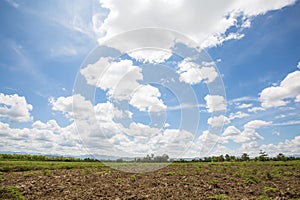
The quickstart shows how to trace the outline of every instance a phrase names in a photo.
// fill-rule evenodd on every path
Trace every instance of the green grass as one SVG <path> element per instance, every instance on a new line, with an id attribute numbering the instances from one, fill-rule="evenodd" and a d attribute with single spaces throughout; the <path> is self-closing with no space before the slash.
<path id="1" fill-rule="evenodd" d="M 34 172 L 30 171 L 27 172 L 22 175 L 25 177 L 30 177 L 34 175 Z"/>
<path id="2" fill-rule="evenodd" d="M 21 193 L 19 191 L 17 187 L 13 186 L 0 186 L 0 199 L 8 199 L 23 200 L 25 199 Z"/>
<path id="3" fill-rule="evenodd" d="M 273 193 L 279 191 L 277 188 L 265 186 L 264 189 L 265 192 L 272 192 Z"/>
<path id="4" fill-rule="evenodd" d="M 94 168 L 100 168 L 104 166 L 102 163 L 98 162 L 71 162 L 51 161 L 0 161 L 0 172 L 10 172 L 25 171 L 40 170 L 44 170 L 49 169 L 47 170 L 62 169 L 85 168 L 89 167 Z"/>
<path id="5" fill-rule="evenodd" d="M 217 195 L 209 196 L 208 199 L 220 200 L 227 199 L 228 199 L 228 196 L 225 194 L 215 194 Z"/>
<path id="6" fill-rule="evenodd" d="M 171 176 L 175 175 L 175 172 L 171 171 L 170 171 L 166 173 L 167 176 Z"/>

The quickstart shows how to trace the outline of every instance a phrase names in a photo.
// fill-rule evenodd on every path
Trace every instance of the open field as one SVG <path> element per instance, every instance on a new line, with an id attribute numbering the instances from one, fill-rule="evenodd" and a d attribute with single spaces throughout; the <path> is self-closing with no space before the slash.
<path id="1" fill-rule="evenodd" d="M 165 199 L 169 198 L 176 199 L 300 199 L 300 162 L 296 161 L 278 162 L 280 161 L 258 162 L 243 162 L 203 163 L 199 162 L 175 163 L 156 171 L 145 173 L 128 173 L 115 170 L 105 166 L 97 162 L 53 162 L 31 161 L 0 161 L 0 168 L 1 172 L 0 179 L 0 198 L 5 199 Z M 125 163 L 121 163 L 122 166 L 126 165 L 130 168 L 130 164 Z"/>

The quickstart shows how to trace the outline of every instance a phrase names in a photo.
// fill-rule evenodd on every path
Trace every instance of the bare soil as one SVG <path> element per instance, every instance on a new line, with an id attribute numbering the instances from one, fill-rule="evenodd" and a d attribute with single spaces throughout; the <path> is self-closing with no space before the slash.
<path id="1" fill-rule="evenodd" d="M 215 165 L 211 164 L 196 164 L 185 163 L 183 164 L 173 164 L 159 170 L 151 172 L 138 174 L 122 172 L 105 167 L 99 168 L 71 169 L 50 170 L 19 172 L 10 172 L 4 173 L 0 185 L 5 186 L 16 186 L 26 199 L 86 199 L 180 199 L 285 199 L 300 199 L 300 168 L 293 166 L 259 165 L 244 165 L 219 164 Z"/>

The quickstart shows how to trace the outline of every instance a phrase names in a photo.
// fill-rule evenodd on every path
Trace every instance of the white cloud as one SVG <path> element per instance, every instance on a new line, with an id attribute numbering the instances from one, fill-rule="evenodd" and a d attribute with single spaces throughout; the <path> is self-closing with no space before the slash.
<path id="1" fill-rule="evenodd" d="M 228 127 L 227 127 L 223 133 L 223 136 L 229 136 L 238 135 L 242 132 L 239 130 L 234 126 L 230 126 Z"/>
<path id="2" fill-rule="evenodd" d="M 114 0 L 100 0 L 101 5 L 109 10 L 109 14 L 103 23 L 99 23 L 98 31 L 107 34 L 98 40 L 100 44 L 109 38 L 123 32 L 137 29 L 143 27 L 155 27 L 168 29 L 177 31 L 196 41 L 199 46 L 204 47 L 209 47 L 217 45 L 229 39 L 240 39 L 243 35 L 239 33 L 242 29 L 251 25 L 251 21 L 255 16 L 266 13 L 271 10 L 275 10 L 280 9 L 295 2 L 295 0 L 270 0 L 262 2 L 257 0 L 231 0 L 224 2 L 220 2 L 215 0 L 206 2 L 196 0 L 186 1 L 181 0 L 171 1 L 166 0 L 162 1 L 157 0 L 149 1 L 144 1 L 130 0 L 125 2 Z M 157 39 L 152 41 L 160 41 L 164 42 L 166 48 L 171 47 L 175 38 L 160 38 L 159 34 L 153 37 Z M 237 27 L 237 31 L 229 33 L 225 32 L 231 27 Z M 132 5 L 135 5 L 136 10 L 132 13 Z M 153 38 L 145 35 L 145 38 Z"/>
<path id="3" fill-rule="evenodd" d="M 230 119 L 223 115 L 219 115 L 219 116 L 210 117 L 207 122 L 209 122 L 207 123 L 213 127 L 220 127 L 226 124 L 230 123 Z"/>
<path id="4" fill-rule="evenodd" d="M 247 104 L 243 103 L 243 104 L 237 106 L 238 109 L 243 109 L 248 108 L 253 106 L 253 104 Z"/>
<path id="5" fill-rule="evenodd" d="M 265 144 L 260 147 L 260 149 L 266 150 L 270 157 L 271 156 L 275 156 L 279 154 L 280 153 L 282 153 L 286 155 L 299 155 L 300 137 L 300 136 L 295 136 L 294 138 L 290 140 L 286 140 L 282 142 L 279 142 L 277 145 L 273 144 Z"/>
<path id="6" fill-rule="evenodd" d="M 244 125 L 244 128 L 247 129 L 257 129 L 262 127 L 265 126 L 272 124 L 272 122 L 269 122 L 261 120 L 253 120 Z"/>
<path id="7" fill-rule="evenodd" d="M 51 120 L 45 123 L 37 121 L 32 124 L 32 128 L 12 128 L 7 124 L 0 122 L 1 132 L 0 130 L 1 139 L 1 143 L 6 143 L 5 147 L 1 148 L 2 151 L 20 152 L 24 152 L 37 154 L 48 154 L 71 155 L 81 155 L 86 153 L 82 148 L 79 139 L 75 133 L 73 124 L 65 127 L 60 127 L 55 120 Z"/>
<path id="8" fill-rule="evenodd" d="M 225 111 L 226 109 L 226 105 L 225 98 L 223 96 L 217 95 L 208 95 L 204 98 L 206 102 L 206 107 L 208 110 L 208 112 L 213 113 L 211 112 Z"/>
<path id="9" fill-rule="evenodd" d="M 18 94 L 8 95 L 1 93 L 0 94 L 0 117 L 8 118 L 9 121 L 14 122 L 27 122 L 32 120 L 33 118 L 30 114 L 30 112 L 33 108 L 31 104 L 28 104 L 25 98 L 26 97 L 19 96 Z"/>
<path id="10" fill-rule="evenodd" d="M 300 96 L 300 71 L 294 71 L 286 76 L 280 83 L 279 86 L 272 86 L 264 89 L 260 94 L 260 99 L 262 107 L 265 108 L 275 107 L 284 106 L 288 104 L 289 102 L 288 98 L 297 98 L 295 99 L 296 103 L 299 100 Z"/>
<path id="11" fill-rule="evenodd" d="M 205 81 L 206 83 L 210 83 L 214 81 L 218 76 L 218 74 L 215 69 L 214 65 L 216 65 L 212 62 L 208 63 L 209 62 L 202 62 L 201 66 L 192 61 L 191 58 L 186 58 L 181 62 L 179 64 L 179 70 L 176 72 L 180 75 L 179 80 L 186 83 L 191 84 L 196 84 Z"/>
<path id="12" fill-rule="evenodd" d="M 295 102 L 300 102 L 300 95 L 298 95 L 295 100 Z"/>
<path id="13" fill-rule="evenodd" d="M 166 110 L 167 107 L 159 97 L 161 96 L 161 94 L 157 88 L 150 85 L 140 85 L 140 87 L 135 90 L 129 102 L 131 105 L 137 108 L 141 111 L 154 112 L 160 112 L 164 110 Z"/>
<path id="14" fill-rule="evenodd" d="M 142 137 L 147 139 L 148 140 L 152 137 L 160 133 L 160 129 L 154 128 L 151 127 L 143 124 L 139 123 L 132 122 L 129 127 L 129 128 L 125 130 L 126 133 L 131 136 L 138 137 Z"/>
<path id="15" fill-rule="evenodd" d="M 238 118 L 242 118 L 250 116 L 249 115 L 249 114 L 241 112 L 242 111 L 239 111 L 235 113 L 230 113 L 229 118 L 231 120 Z"/>
<path id="16" fill-rule="evenodd" d="M 297 66 L 300 70 L 300 62 L 298 62 Z"/>
<path id="17" fill-rule="evenodd" d="M 251 107 L 253 108 L 249 108 L 248 111 L 248 112 L 252 112 L 257 113 L 259 111 L 264 111 L 265 109 L 266 108 L 258 107 Z"/>
<path id="18" fill-rule="evenodd" d="M 87 65 L 88 66 L 80 70 L 80 72 L 86 79 L 88 84 L 96 86 L 104 90 L 104 91 L 108 90 L 107 92 L 108 96 L 113 98 L 117 100 L 126 100 L 130 99 L 130 96 L 134 89 L 136 89 L 139 85 L 138 81 L 142 80 L 143 76 L 141 72 L 141 68 L 137 66 L 134 66 L 131 60 L 122 60 L 118 62 L 113 62 L 110 58 L 104 57 L 106 58 L 101 57 L 96 63 Z"/>
<path id="19" fill-rule="evenodd" d="M 263 127 L 268 126 L 272 124 L 272 122 L 268 122 L 261 120 L 252 120 L 244 125 L 244 130 L 242 131 L 238 130 L 236 127 L 232 126 L 227 127 L 223 133 L 222 135 L 225 142 L 229 142 L 227 141 L 232 140 L 235 142 L 240 143 L 244 143 L 255 142 L 259 140 L 263 140 L 264 138 L 255 130 Z"/>
<path id="20" fill-rule="evenodd" d="M 139 50 L 128 53 L 129 56 L 137 60 L 138 61 L 145 63 L 147 62 L 152 63 L 162 63 L 168 59 L 172 56 L 172 53 L 167 51 L 164 51 L 156 49 L 143 49 Z"/>

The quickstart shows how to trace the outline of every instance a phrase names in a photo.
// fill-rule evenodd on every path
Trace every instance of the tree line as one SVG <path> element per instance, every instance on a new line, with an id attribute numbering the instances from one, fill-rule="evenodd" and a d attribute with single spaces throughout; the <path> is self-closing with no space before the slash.
<path id="1" fill-rule="evenodd" d="M 97 161 L 97 160 L 90 158 L 84 158 L 84 159 L 72 157 L 56 156 L 37 155 L 25 154 L 0 154 L 0 160 L 13 160 L 32 161 L 54 161 L 73 162 L 88 162 Z"/>
<path id="2" fill-rule="evenodd" d="M 125 161 L 121 158 L 114 160 L 99 160 L 92 158 L 77 158 L 73 157 L 55 156 L 38 155 L 24 154 L 0 154 L 0 160 L 13 160 L 36 161 L 52 161 L 75 162 L 95 162 L 99 161 L 122 162 L 131 162 L 146 163 L 175 162 L 231 162 L 254 161 L 283 161 L 296 160 L 300 160 L 300 157 L 290 156 L 286 156 L 282 153 L 280 153 L 274 157 L 269 157 L 265 151 L 260 150 L 259 155 L 256 157 L 251 158 L 247 153 L 244 153 L 240 156 L 235 156 L 226 154 L 226 155 L 213 156 L 201 158 L 196 158 L 191 160 L 181 159 L 176 160 L 171 158 L 166 154 L 156 156 L 153 154 L 149 154 L 144 157 L 139 157 L 129 161 Z"/>
<path id="3" fill-rule="evenodd" d="M 300 160 L 300 157 L 290 156 L 286 156 L 282 153 L 280 153 L 276 156 L 274 157 L 269 157 L 267 153 L 264 151 L 260 150 L 259 155 L 255 157 L 251 158 L 250 157 L 247 153 L 243 153 L 240 157 L 238 156 L 231 156 L 227 154 L 224 156 L 225 155 L 207 157 L 194 159 L 190 160 L 193 162 L 233 162 L 252 161 L 263 161 L 261 162 L 268 161 L 283 161 L 296 160 Z M 187 162 L 183 159 L 179 159 L 181 160 L 174 161 L 177 162 Z"/>

